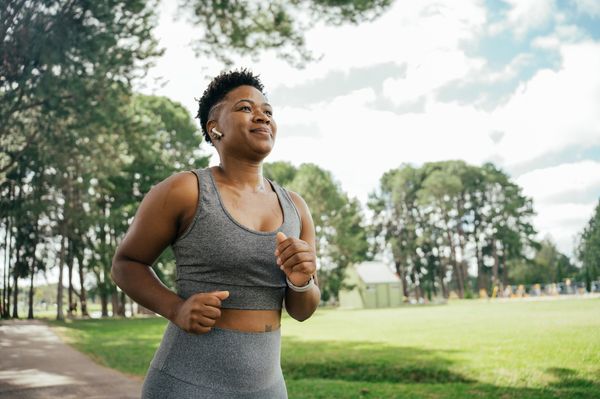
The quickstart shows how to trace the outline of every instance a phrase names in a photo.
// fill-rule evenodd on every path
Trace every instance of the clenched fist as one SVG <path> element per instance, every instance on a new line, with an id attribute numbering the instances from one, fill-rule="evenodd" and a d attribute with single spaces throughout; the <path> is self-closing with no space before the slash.
<path id="1" fill-rule="evenodd" d="M 277 263 L 284 272 L 292 284 L 299 286 L 303 286 L 307 284 L 316 270 L 316 256 L 312 247 L 306 242 L 298 238 L 288 237 L 282 232 L 278 232 L 276 236 L 277 244 L 275 255 L 277 258 Z"/>
<path id="2" fill-rule="evenodd" d="M 216 291 L 207 293 L 198 293 L 191 296 L 186 300 L 177 305 L 173 322 L 182 329 L 187 332 L 197 334 L 203 334 L 209 332 L 216 322 L 221 316 L 221 302 L 230 296 L 228 291 Z"/>

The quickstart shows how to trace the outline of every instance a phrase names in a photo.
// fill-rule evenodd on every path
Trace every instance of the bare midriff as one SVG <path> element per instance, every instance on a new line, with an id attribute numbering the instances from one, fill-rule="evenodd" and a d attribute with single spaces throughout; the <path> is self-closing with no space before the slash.
<path id="1" fill-rule="evenodd" d="M 235 309 L 225 309 L 221 308 L 221 317 L 216 321 L 215 326 L 220 328 L 229 329 L 247 332 L 267 332 L 274 331 L 280 328 L 281 310 L 257 310 Z"/>

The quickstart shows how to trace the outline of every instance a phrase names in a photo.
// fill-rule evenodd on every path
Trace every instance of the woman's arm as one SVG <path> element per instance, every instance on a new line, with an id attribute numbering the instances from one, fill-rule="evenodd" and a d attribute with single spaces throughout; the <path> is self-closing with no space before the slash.
<path id="1" fill-rule="evenodd" d="M 127 233 L 117 249 L 113 259 L 111 274 L 114 282 L 129 296 L 136 302 L 173 322 L 186 331 L 200 333 L 207 332 L 219 316 L 221 300 L 226 298 L 227 293 L 197 294 L 185 301 L 168 288 L 158 279 L 151 266 L 164 249 L 174 241 L 181 229 L 181 220 L 191 210 L 195 210 L 198 197 L 196 177 L 189 173 L 179 173 L 166 179 L 152 188 L 145 196 Z"/>
<path id="2" fill-rule="evenodd" d="M 318 286 L 316 267 L 316 251 L 314 223 L 306 202 L 296 193 L 290 191 L 290 195 L 300 214 L 302 224 L 300 238 L 287 238 L 279 242 L 276 253 L 282 265 L 287 276 L 294 285 L 303 286 L 309 281 L 310 277 L 314 276 L 315 285 L 307 292 L 296 292 L 289 288 L 286 290 L 285 305 L 287 311 L 290 316 L 299 321 L 303 321 L 309 318 L 315 311 L 320 301 L 320 290 Z"/>

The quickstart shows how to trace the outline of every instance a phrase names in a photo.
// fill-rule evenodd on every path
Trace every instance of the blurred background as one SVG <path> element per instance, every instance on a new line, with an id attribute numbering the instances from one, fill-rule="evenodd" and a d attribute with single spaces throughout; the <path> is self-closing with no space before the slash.
<path id="1" fill-rule="evenodd" d="M 305 197 L 316 224 L 324 319 L 331 322 L 321 332 L 347 322 L 337 316 L 352 308 L 368 319 L 377 307 L 392 324 L 382 328 L 401 343 L 436 319 L 440 332 L 451 332 L 456 318 L 465 320 L 459 327 L 471 333 L 490 321 L 485 306 L 495 306 L 514 337 L 535 312 L 549 312 L 546 321 L 581 310 L 581 324 L 564 327 L 588 335 L 599 322 L 600 250 L 600 3 L 592 0 L 404 1 L 383 0 L 231 1 L 203 0 L 160 1 L 4 0 L 0 6 L 0 258 L 2 273 L 0 313 L 4 319 L 35 318 L 62 320 L 150 318 L 154 315 L 131 301 L 110 279 L 111 258 L 134 216 L 139 203 L 152 186 L 176 172 L 219 164 L 213 147 L 203 140 L 196 115 L 197 101 L 212 78 L 225 69 L 247 68 L 260 75 L 279 127 L 276 146 L 264 166 L 264 175 Z M 598 369 L 591 352 L 599 346 L 598 336 L 584 335 L 590 345 L 573 350 L 588 360 L 579 370 L 558 367 L 577 357 L 539 359 L 538 375 L 526 374 L 527 362 L 513 372 L 485 367 L 495 358 L 483 356 L 456 375 L 434 376 L 397 369 L 393 378 L 376 365 L 374 378 L 362 367 L 363 380 L 341 366 L 336 371 L 349 386 L 333 384 L 331 396 L 417 394 L 414 388 L 393 385 L 428 380 L 433 386 L 419 398 L 446 392 L 437 383 L 486 383 L 480 392 L 497 394 L 509 386 L 508 397 L 535 397 L 552 388 L 550 395 L 590 395 L 597 386 Z M 152 266 L 162 281 L 174 290 L 175 264 L 170 248 Z M 307 378 L 328 379 L 326 369 L 308 377 L 299 357 L 286 371 L 300 377 L 291 386 L 300 396 Z M 453 347 L 440 335 L 425 340 L 436 348 Z M 381 358 L 371 358 L 365 363 L 395 367 L 387 354 Z M 147 355 L 160 342 L 161 320 Z M 334 336 L 324 352 L 338 354 Z M 419 364 L 421 354 L 401 353 L 408 358 Z M 416 330 L 402 330 L 413 316 Z M 359 387 L 348 381 L 367 381 L 374 386 Z M 418 307 L 425 313 L 409 316 L 407 310 Z M 144 375 L 144 362 L 130 372 Z M 510 364 L 522 351 L 504 359 Z"/>
<path id="2" fill-rule="evenodd" d="M 27 302 L 50 304 L 58 302 L 48 287 L 32 297 L 27 287 L 64 282 L 69 304 L 100 300 L 106 317 L 109 302 L 123 310 L 126 299 L 109 278 L 111 258 L 145 193 L 153 185 L 177 171 L 219 164 L 214 148 L 201 140 L 196 102 L 212 77 L 223 70 L 245 67 L 261 75 L 279 127 L 278 142 L 265 167 L 265 174 L 307 198 L 317 223 L 320 266 L 326 302 L 337 306 L 344 279 L 358 279 L 348 266 L 374 259 L 401 279 L 401 301 L 544 293 L 561 294 L 598 291 L 598 204 L 600 180 L 600 5 L 587 1 L 470 1 L 457 4 L 435 1 L 414 3 L 386 0 L 361 1 L 257 2 L 153 1 L 115 2 L 95 5 L 74 1 L 7 1 L 2 5 L 1 143 L 0 166 L 3 317 L 25 315 Z M 154 266 L 168 284 L 174 282 L 174 261 L 168 250 Z"/>

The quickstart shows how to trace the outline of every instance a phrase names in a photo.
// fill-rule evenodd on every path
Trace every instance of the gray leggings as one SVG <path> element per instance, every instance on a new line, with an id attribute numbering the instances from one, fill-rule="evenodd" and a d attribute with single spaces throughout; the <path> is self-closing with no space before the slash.
<path id="1" fill-rule="evenodd" d="M 244 332 L 214 327 L 209 333 L 198 335 L 185 332 L 169 321 L 162 340 L 152 360 L 142 388 L 142 399 L 169 398 L 188 399 L 205 398 L 232 398 L 256 399 L 260 398 L 287 399 L 287 392 L 280 364 L 280 330 L 262 333 Z"/>

